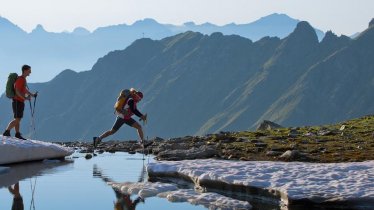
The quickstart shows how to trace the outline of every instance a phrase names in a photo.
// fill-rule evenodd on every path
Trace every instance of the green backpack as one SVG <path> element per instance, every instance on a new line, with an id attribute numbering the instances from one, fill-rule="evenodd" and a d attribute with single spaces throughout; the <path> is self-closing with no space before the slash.
<path id="1" fill-rule="evenodd" d="M 11 99 L 16 95 L 14 87 L 14 83 L 15 83 L 18 77 L 18 74 L 16 73 L 10 73 L 8 77 L 8 79 L 6 85 L 6 96 Z"/>

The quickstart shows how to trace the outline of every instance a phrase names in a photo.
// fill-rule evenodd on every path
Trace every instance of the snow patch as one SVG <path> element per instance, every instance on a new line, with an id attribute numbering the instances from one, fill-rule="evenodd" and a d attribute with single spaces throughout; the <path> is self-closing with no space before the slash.
<path id="1" fill-rule="evenodd" d="M 71 155 L 74 151 L 73 149 L 64 147 L 60 145 L 52 143 L 35 140 L 21 140 L 16 138 L 8 137 L 1 136 L 0 149 L 0 164 L 7 164 L 24 162 L 29 161 L 41 160 L 45 159 L 62 158 Z"/>
<path id="2" fill-rule="evenodd" d="M 164 175 L 176 173 L 196 179 L 200 180 L 208 180 L 216 182 L 239 185 L 250 186 L 265 189 L 273 189 L 284 193 L 291 199 L 297 200 L 306 198 L 316 202 L 357 200 L 374 200 L 374 161 L 343 163 L 327 163 L 323 164 L 319 163 L 285 162 L 257 161 L 234 161 L 206 159 L 201 160 L 163 161 L 149 164 L 147 169 L 150 175 L 164 174 Z"/>

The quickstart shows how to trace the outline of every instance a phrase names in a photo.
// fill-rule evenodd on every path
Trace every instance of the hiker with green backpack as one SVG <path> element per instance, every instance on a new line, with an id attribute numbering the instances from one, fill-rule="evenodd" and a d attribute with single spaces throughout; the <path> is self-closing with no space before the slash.
<path id="1" fill-rule="evenodd" d="M 3 136 L 11 136 L 10 130 L 14 128 L 16 132 L 15 137 L 19 139 L 25 140 L 27 139 L 23 138 L 20 132 L 20 122 L 23 117 L 24 109 L 25 105 L 24 101 L 29 100 L 33 97 L 37 97 L 37 93 L 32 93 L 28 90 L 26 78 L 31 74 L 31 67 L 28 65 L 22 65 L 22 75 L 18 76 L 16 73 L 12 73 L 9 75 L 6 87 L 6 93 L 7 97 L 12 99 L 12 106 L 14 118 L 8 125 L 6 129 L 3 134 Z"/>
<path id="2" fill-rule="evenodd" d="M 131 117 L 135 114 L 138 117 L 145 122 L 147 121 L 147 115 L 143 115 L 136 107 L 137 103 L 141 101 L 143 97 L 143 92 L 137 91 L 133 88 L 129 89 L 131 90 L 126 89 L 121 91 L 114 106 L 115 110 L 115 114 L 117 115 L 116 120 L 112 128 L 102 134 L 98 137 L 93 137 L 93 145 L 95 149 L 99 143 L 105 138 L 116 133 L 123 124 L 126 124 L 137 129 L 138 135 L 140 139 L 140 144 L 144 145 L 144 136 L 142 126 Z"/>

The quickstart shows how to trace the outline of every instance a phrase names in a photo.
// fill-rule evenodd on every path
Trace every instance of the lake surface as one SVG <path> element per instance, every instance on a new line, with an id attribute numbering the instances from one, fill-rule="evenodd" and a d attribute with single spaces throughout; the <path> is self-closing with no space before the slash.
<path id="1" fill-rule="evenodd" d="M 119 182 L 136 182 L 147 180 L 147 176 L 143 166 L 149 162 L 153 162 L 153 158 L 146 158 L 143 161 L 143 154 L 137 154 L 133 155 L 126 153 L 118 152 L 114 154 L 108 153 L 100 154 L 91 159 L 86 160 L 83 154 L 76 153 L 66 161 L 62 162 L 51 161 L 37 162 L 23 164 L 11 165 L 9 173 L 0 174 L 0 210 L 12 209 L 13 201 L 13 196 L 6 186 L 19 182 L 20 193 L 23 199 L 24 209 L 51 210 L 85 209 L 96 210 L 114 209 L 115 203 L 124 199 L 123 196 L 117 198 L 115 191 L 106 182 L 110 181 Z M 150 198 L 146 198 L 144 202 L 139 202 L 135 209 L 141 210 L 142 209 L 184 210 L 207 209 L 202 206 L 195 206 L 188 203 L 172 203 L 163 198 L 154 197 Z M 134 195 L 129 198 L 133 201 L 138 197 Z"/>

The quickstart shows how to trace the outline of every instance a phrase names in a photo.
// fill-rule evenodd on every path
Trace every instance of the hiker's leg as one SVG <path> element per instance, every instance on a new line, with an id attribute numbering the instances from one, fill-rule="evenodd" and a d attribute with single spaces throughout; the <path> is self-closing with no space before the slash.
<path id="1" fill-rule="evenodd" d="M 16 118 L 12 120 L 8 125 L 6 129 L 6 130 L 10 130 L 9 131 L 14 128 L 15 128 L 16 132 L 20 131 L 19 130 L 19 126 L 21 118 Z"/>
<path id="2" fill-rule="evenodd" d="M 138 122 L 136 122 L 132 124 L 132 127 L 136 128 L 138 133 L 138 135 L 142 143 L 144 142 L 144 136 L 143 132 L 142 127 Z"/>
<path id="3" fill-rule="evenodd" d="M 22 102 L 16 101 L 18 100 L 13 100 L 12 105 L 12 107 L 14 115 L 14 120 L 11 121 L 8 126 L 7 130 L 9 130 L 13 128 L 15 128 L 16 133 L 19 133 L 20 127 L 20 122 L 23 117 L 24 107 L 24 103 Z"/>
<path id="4" fill-rule="evenodd" d="M 19 133 L 20 129 L 20 124 L 21 118 L 16 118 L 15 123 L 15 127 L 14 125 L 16 133 Z"/>
<path id="5" fill-rule="evenodd" d="M 111 135 L 112 135 L 118 131 L 116 130 L 110 129 L 112 130 L 109 130 L 105 132 L 99 136 L 99 139 L 102 140 L 107 137 Z"/>
<path id="6" fill-rule="evenodd" d="M 99 138 L 100 141 L 105 138 L 111 135 L 112 135 L 118 131 L 121 126 L 125 123 L 125 120 L 119 117 L 117 117 L 115 122 L 111 130 L 109 130 L 100 135 Z"/>

